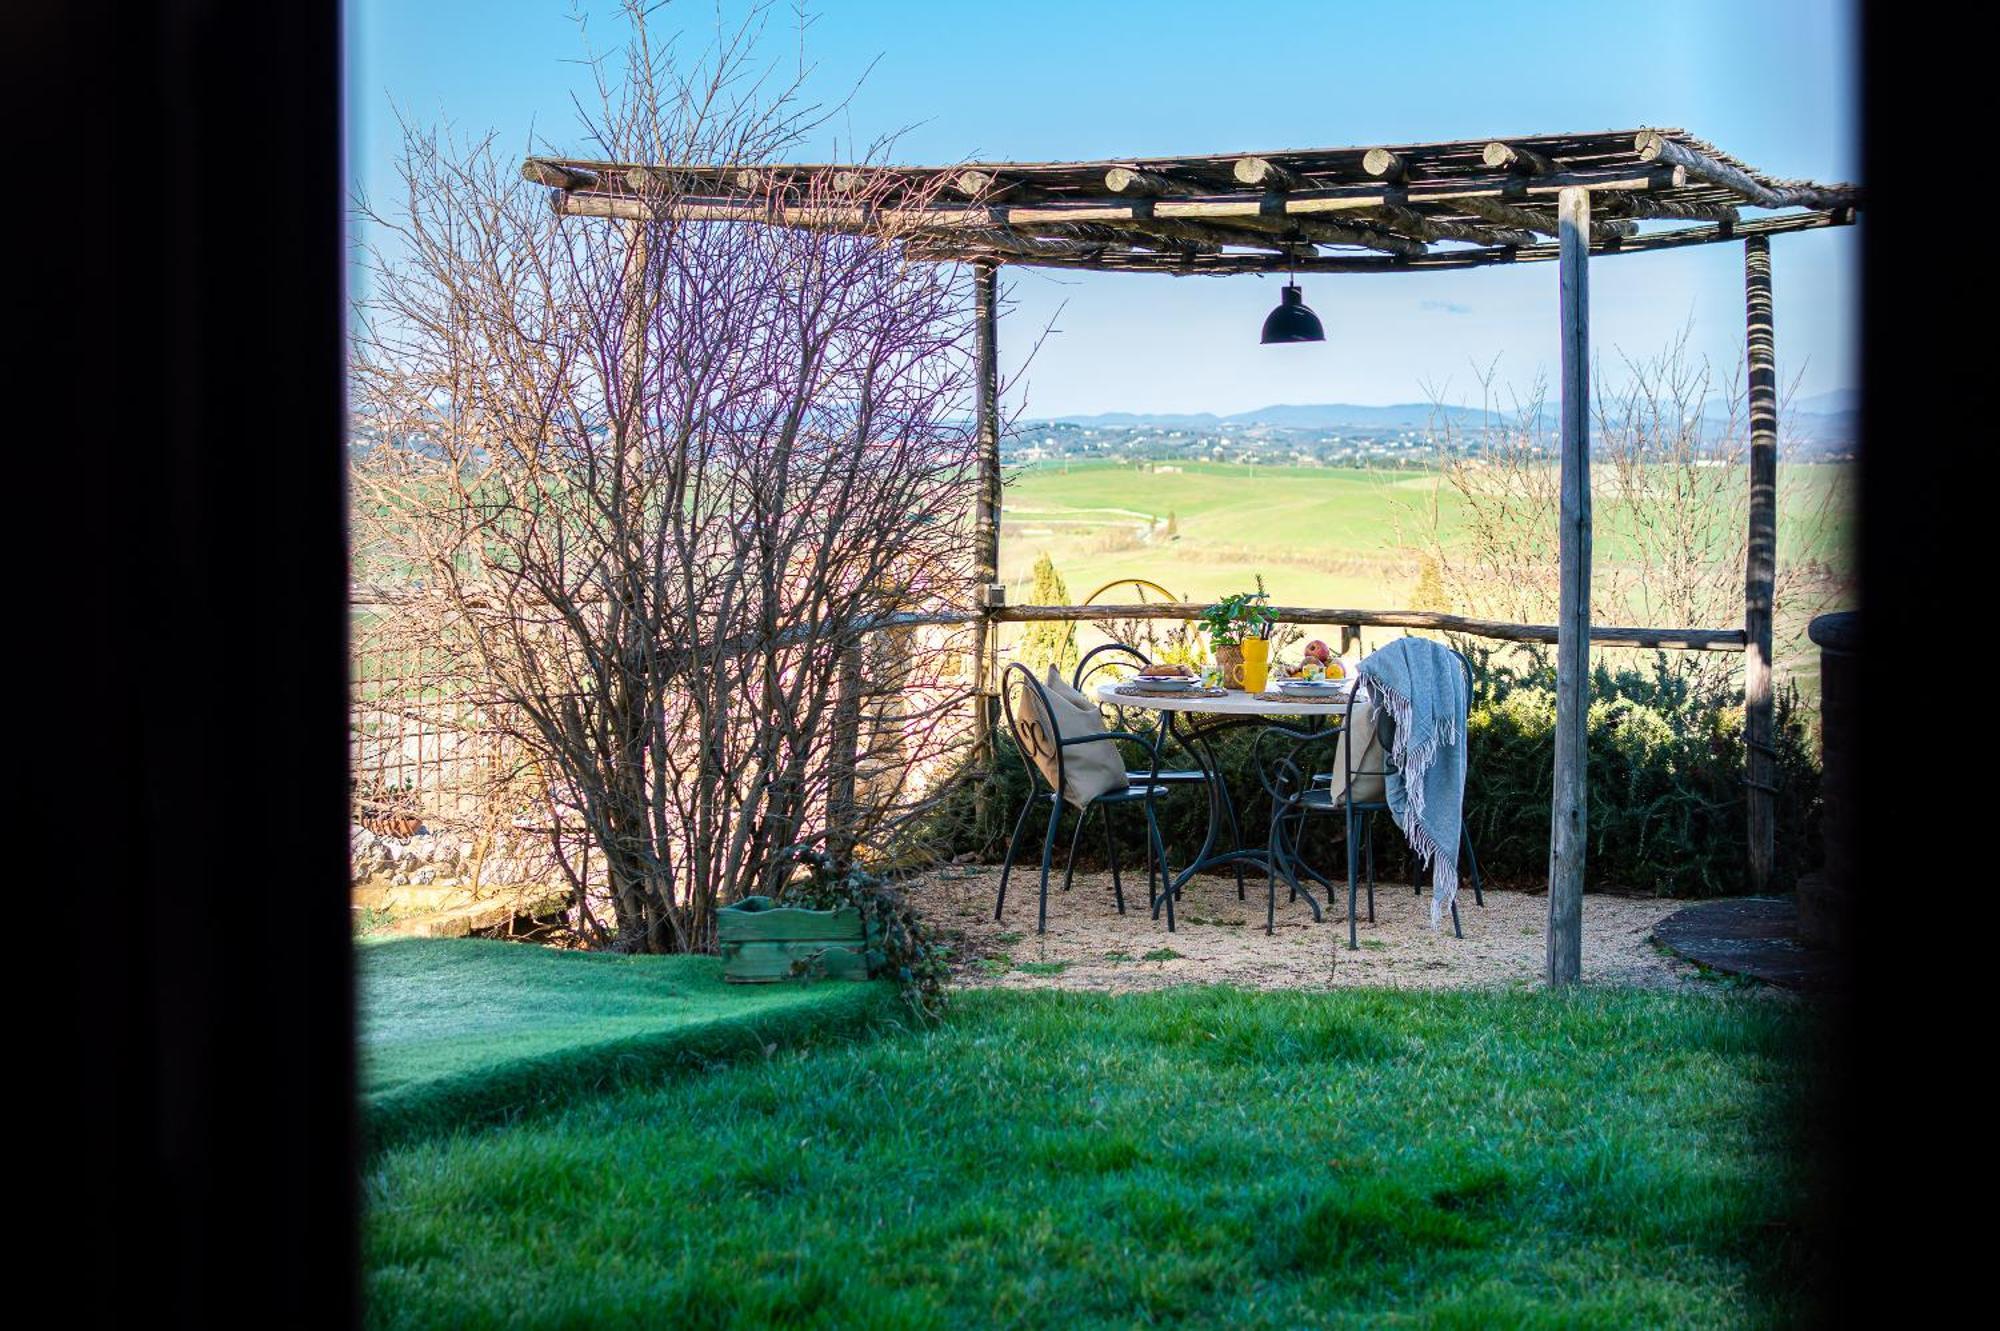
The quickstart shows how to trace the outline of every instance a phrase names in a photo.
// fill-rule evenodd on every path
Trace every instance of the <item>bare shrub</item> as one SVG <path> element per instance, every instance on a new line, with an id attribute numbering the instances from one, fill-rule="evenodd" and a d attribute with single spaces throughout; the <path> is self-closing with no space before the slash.
<path id="1" fill-rule="evenodd" d="M 1650 359 L 1625 359 L 1623 386 L 1596 394 L 1592 469 L 1594 530 L 1591 611 L 1595 623 L 1680 628 L 1730 628 L 1743 623 L 1749 492 L 1745 455 L 1749 430 L 1742 373 L 1719 378 L 1707 361 L 1690 355 L 1686 331 Z M 1501 403 L 1490 366 L 1481 376 L 1484 423 L 1469 432 L 1440 412 L 1432 428 L 1437 481 L 1411 515 L 1406 538 L 1436 575 L 1449 610 L 1515 622 L 1555 623 L 1558 607 L 1559 438 L 1543 381 Z M 1796 465 L 1781 468 L 1779 479 L 1780 540 L 1774 658 L 1780 665 L 1810 658 L 1803 632 L 1810 617 L 1836 605 L 1851 591 L 1851 576 L 1840 557 L 1847 491 L 1830 470 Z M 1671 669 L 1707 685 L 1724 686 L 1741 678 L 1740 654 L 1673 653 Z M 1787 451 L 1781 410 L 1781 456 Z"/>
<path id="2" fill-rule="evenodd" d="M 491 139 L 464 145 L 434 131 L 406 127 L 397 206 L 360 212 L 387 241 L 369 254 L 371 293 L 358 307 L 352 369 L 353 406 L 370 439 L 353 462 L 356 575 L 398 608 L 404 634 L 517 744 L 556 847 L 586 845 L 603 859 L 601 884 L 575 853 L 561 856 L 588 922 L 626 949 L 691 950 L 708 947 L 719 902 L 772 886 L 785 846 L 818 836 L 830 813 L 847 817 L 846 839 L 887 841 L 911 808 L 903 777 L 926 751 L 950 742 L 964 665 L 951 643 L 874 632 L 890 615 L 935 611 L 964 597 L 975 444 L 969 418 L 973 328 L 966 270 L 904 261 L 898 238 L 693 221 L 677 186 L 660 190 L 644 223 L 559 218 Z M 596 63 L 599 107 L 583 121 L 588 156 L 614 161 L 713 164 L 782 160 L 823 117 L 790 87 L 768 92 L 749 62 L 754 25 L 725 35 L 698 66 L 679 66 L 634 5 L 623 57 Z M 786 201 L 807 212 L 876 202 L 811 194 Z M 851 734 L 860 759 L 850 774 L 833 745 Z"/>

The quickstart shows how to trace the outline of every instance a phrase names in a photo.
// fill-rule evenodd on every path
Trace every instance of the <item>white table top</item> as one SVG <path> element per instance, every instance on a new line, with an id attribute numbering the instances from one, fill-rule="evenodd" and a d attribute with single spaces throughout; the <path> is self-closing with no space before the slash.
<path id="1" fill-rule="evenodd" d="M 1264 700 L 1249 692 L 1233 691 L 1223 697 L 1179 696 L 1168 694 L 1132 695 L 1117 693 L 1121 681 L 1097 686 L 1095 693 L 1098 700 L 1104 704 L 1121 707 L 1137 707 L 1164 711 L 1228 715 L 1258 716 L 1329 717 L 1338 720 L 1346 715 L 1346 695 L 1336 702 L 1297 702 Z"/>

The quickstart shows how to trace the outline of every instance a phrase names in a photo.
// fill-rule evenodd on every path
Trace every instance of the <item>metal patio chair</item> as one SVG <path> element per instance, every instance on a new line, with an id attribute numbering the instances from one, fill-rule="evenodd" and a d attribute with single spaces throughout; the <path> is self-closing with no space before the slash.
<path id="1" fill-rule="evenodd" d="M 1045 687 L 1026 666 L 1017 661 L 1006 668 L 1001 691 L 1009 728 L 1029 772 L 1030 788 L 1009 843 L 995 905 L 995 922 L 1001 920 L 1013 862 L 1032 808 L 1045 800 L 1051 807 L 1041 860 L 1037 932 L 1046 933 L 1047 898 L 1055 839 L 1065 803 L 1066 753 L 1080 744 L 1128 742 L 1139 746 L 1148 759 L 1149 769 L 1135 784 L 1130 778 L 1124 786 L 1098 795 L 1080 807 L 1064 886 L 1067 891 L 1074 867 L 1074 846 L 1091 812 L 1104 810 L 1106 841 L 1118 913 L 1125 914 L 1120 867 L 1108 821 L 1111 806 L 1140 804 L 1147 823 L 1150 856 L 1164 881 L 1172 881 L 1154 810 L 1154 803 L 1168 788 L 1147 778 L 1157 764 L 1160 735 L 1117 729 L 1078 735 L 1063 735 Z M 1039 758 L 1053 756 L 1057 771 L 1053 785 L 1042 769 Z M 1036 705 L 1015 707 L 1017 688 Z"/>
<path id="2" fill-rule="evenodd" d="M 1358 948 L 1358 906 L 1362 859 L 1365 854 L 1368 919 L 1375 923 L 1373 833 L 1376 814 L 1390 811 L 1385 797 L 1348 798 L 1360 777 L 1372 792 L 1375 782 L 1385 780 L 1392 767 L 1375 729 L 1360 754 L 1340 739 L 1352 733 L 1354 710 L 1359 702 L 1359 687 L 1351 692 L 1339 727 L 1309 731 L 1273 724 L 1259 734 L 1252 761 L 1273 802 L 1267 847 L 1274 867 L 1285 875 L 1296 898 L 1300 872 L 1333 891 L 1336 885 L 1305 862 L 1299 851 L 1307 818 L 1316 815 L 1342 813 L 1345 825 L 1350 950 Z M 1461 819 L 1460 864 L 1468 870 L 1477 904 L 1483 907 L 1483 891 L 1471 838 Z M 1329 741 L 1338 744 L 1339 772 L 1311 773 L 1310 748 Z M 1451 650 L 1464 675 L 1469 709 L 1472 687 L 1472 666 L 1462 653 Z M 1275 932 L 1276 874 L 1271 877 L 1266 932 Z M 1454 936 L 1463 937 L 1455 898 L 1451 908 Z M 1468 736 L 1464 717 L 1460 718 L 1460 735 Z M 1420 880 L 1423 869 L 1419 861 L 1412 876 Z"/>

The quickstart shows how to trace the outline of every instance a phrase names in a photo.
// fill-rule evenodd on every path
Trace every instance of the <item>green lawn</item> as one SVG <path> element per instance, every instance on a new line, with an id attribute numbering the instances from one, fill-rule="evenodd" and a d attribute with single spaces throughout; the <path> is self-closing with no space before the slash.
<path id="1" fill-rule="evenodd" d="M 894 994 L 886 985 L 844 983 L 738 986 L 723 983 L 719 958 L 627 956 L 553 950 L 498 941 L 407 939 L 362 945 L 359 951 L 361 1063 L 359 1077 L 368 1132 L 375 1145 L 511 1115 L 694 1064 L 830 1030 L 858 1027 L 889 1012 Z"/>
<path id="2" fill-rule="evenodd" d="M 1146 995 L 968 992 L 944 1028 L 798 1049 L 600 1097 L 480 1134 L 415 1141 L 377 1156 L 367 1180 L 366 1283 L 374 1325 L 422 1327 L 538 1326 L 815 1327 L 1741 1326 L 1806 1321 L 1802 1101 L 1815 1067 L 1807 1021 L 1795 1008 L 1726 993 L 1356 992 L 1333 996 L 1187 988 Z"/>

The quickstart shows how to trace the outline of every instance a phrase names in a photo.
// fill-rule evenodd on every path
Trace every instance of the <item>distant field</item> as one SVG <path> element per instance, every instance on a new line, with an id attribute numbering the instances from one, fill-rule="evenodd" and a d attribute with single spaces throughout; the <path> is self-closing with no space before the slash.
<path id="1" fill-rule="evenodd" d="M 1011 602 L 1028 601 L 1032 566 L 1044 551 L 1051 556 L 1077 603 L 1112 579 L 1144 577 L 1190 599 L 1207 599 L 1251 586 L 1259 573 L 1279 603 L 1385 608 L 1407 607 L 1418 576 L 1422 514 L 1436 504 L 1439 527 L 1448 544 L 1461 539 L 1466 521 L 1460 498 L 1432 471 L 1193 463 L 1165 472 L 1127 463 L 1032 464 L 1012 470 L 1004 497 L 1001 572 Z M 1780 560 L 1812 555 L 1843 564 L 1845 531 L 1811 520 L 1822 506 L 1844 507 L 1852 472 L 1843 464 L 1788 467 L 1781 479 Z M 1632 558 L 1630 535 L 1600 518 L 1594 553 L 1600 568 Z M 1165 533 L 1170 514 L 1178 535 Z"/>

